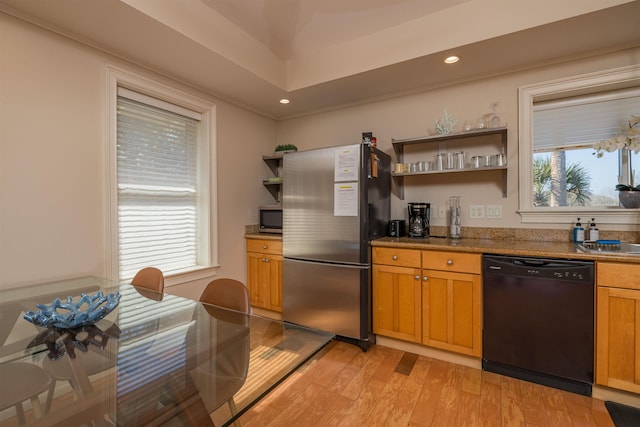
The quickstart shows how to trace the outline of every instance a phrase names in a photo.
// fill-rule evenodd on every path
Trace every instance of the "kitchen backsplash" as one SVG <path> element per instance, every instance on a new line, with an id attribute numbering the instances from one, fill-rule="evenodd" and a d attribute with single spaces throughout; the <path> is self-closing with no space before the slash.
<path id="1" fill-rule="evenodd" d="M 555 229 L 519 228 L 501 228 L 479 227 L 462 227 L 461 236 L 465 238 L 504 240 L 535 241 L 560 242 L 569 242 L 573 241 L 572 230 Z M 599 234 L 599 239 L 616 239 L 627 242 L 636 242 L 640 241 L 640 232 L 634 231 L 617 231 L 601 230 Z M 430 234 L 434 236 L 443 236 L 447 235 L 448 227 L 442 226 L 431 226 Z"/>
<path id="2" fill-rule="evenodd" d="M 572 230 L 552 229 L 536 229 L 502 228 L 478 227 L 462 227 L 461 234 L 462 238 L 488 239 L 501 240 L 541 241 L 554 242 L 571 242 L 573 239 L 572 234 Z M 599 239 L 616 239 L 626 242 L 640 242 L 640 232 L 634 231 L 617 231 L 601 230 Z M 430 234 L 433 236 L 448 236 L 448 227 L 444 226 L 430 226 Z M 256 223 L 252 225 L 245 225 L 245 234 L 250 234 L 259 233 L 259 227 Z"/>

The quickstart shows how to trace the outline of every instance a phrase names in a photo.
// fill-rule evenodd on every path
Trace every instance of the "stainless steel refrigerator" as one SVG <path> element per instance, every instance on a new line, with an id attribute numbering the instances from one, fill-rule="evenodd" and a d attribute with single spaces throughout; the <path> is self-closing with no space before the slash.
<path id="1" fill-rule="evenodd" d="M 283 319 L 288 322 L 334 333 L 341 339 L 357 344 L 365 351 L 375 340 L 371 324 L 371 254 L 370 241 L 385 235 L 390 213 L 390 156 L 368 145 L 354 144 L 285 154 L 283 162 Z"/>

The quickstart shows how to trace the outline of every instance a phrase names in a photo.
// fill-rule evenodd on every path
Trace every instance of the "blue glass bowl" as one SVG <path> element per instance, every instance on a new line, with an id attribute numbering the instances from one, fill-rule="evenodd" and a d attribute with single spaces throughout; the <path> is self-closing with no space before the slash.
<path id="1" fill-rule="evenodd" d="M 92 296 L 85 294 L 81 294 L 80 298 L 77 302 L 73 302 L 73 297 L 69 296 L 64 303 L 57 297 L 50 305 L 42 304 L 37 304 L 38 311 L 29 311 L 24 315 L 24 319 L 38 326 L 49 328 L 65 328 L 69 329 L 82 326 L 93 324 L 100 320 L 110 313 L 118 305 L 120 298 L 120 293 L 116 292 L 105 295 L 100 291 Z"/>

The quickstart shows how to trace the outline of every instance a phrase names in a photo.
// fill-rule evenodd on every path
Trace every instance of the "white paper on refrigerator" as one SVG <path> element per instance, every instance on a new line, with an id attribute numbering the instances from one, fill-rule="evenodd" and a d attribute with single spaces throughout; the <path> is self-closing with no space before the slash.
<path id="1" fill-rule="evenodd" d="M 334 183 L 334 216 L 358 216 L 358 185 L 357 181 L 352 183 Z"/>
<path id="2" fill-rule="evenodd" d="M 358 181 L 358 161 L 359 151 L 357 150 L 357 146 L 344 147 L 336 148 L 334 152 L 334 181 L 339 182 L 354 181 Z"/>

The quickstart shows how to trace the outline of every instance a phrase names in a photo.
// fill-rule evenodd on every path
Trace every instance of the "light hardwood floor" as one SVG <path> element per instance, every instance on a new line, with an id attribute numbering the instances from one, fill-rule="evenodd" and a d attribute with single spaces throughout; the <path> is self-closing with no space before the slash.
<path id="1" fill-rule="evenodd" d="M 603 401 L 495 374 L 381 346 L 373 346 L 365 353 L 352 344 L 334 341 L 319 353 L 240 418 L 243 427 L 306 426 L 505 426 L 614 426 Z"/>

